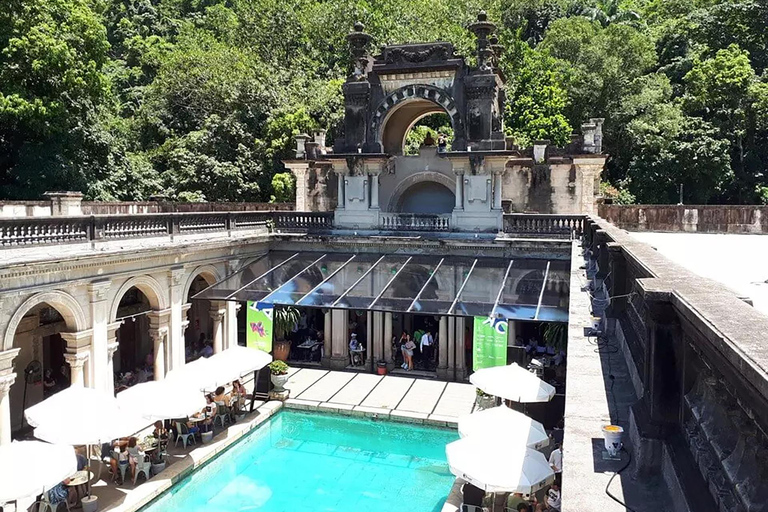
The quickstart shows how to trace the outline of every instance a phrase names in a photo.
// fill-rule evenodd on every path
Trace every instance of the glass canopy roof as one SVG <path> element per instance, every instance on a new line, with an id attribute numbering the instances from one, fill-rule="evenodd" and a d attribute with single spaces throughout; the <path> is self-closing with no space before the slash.
<path id="1" fill-rule="evenodd" d="M 456 256 L 429 256 L 393 254 L 298 252 L 272 251 L 235 273 L 195 295 L 193 299 L 261 302 L 265 304 L 347 309 L 363 309 L 404 313 L 441 315 L 490 316 L 515 320 L 532 320 L 556 322 L 568 322 L 570 265 L 569 261 L 534 259 L 510 259 Z"/>

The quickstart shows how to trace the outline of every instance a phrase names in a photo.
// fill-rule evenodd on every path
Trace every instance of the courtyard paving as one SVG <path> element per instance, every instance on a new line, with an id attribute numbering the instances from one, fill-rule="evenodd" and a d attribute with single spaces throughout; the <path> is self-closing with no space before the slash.
<path id="1" fill-rule="evenodd" d="M 450 383 L 410 378 L 310 369 L 291 368 L 287 388 L 291 390 L 291 398 L 284 403 L 276 401 L 257 402 L 254 411 L 239 422 L 217 431 L 212 443 L 184 448 L 169 444 L 167 469 L 147 481 L 140 480 L 135 488 L 131 483 L 119 486 L 107 481 L 108 475 L 106 469 L 92 487 L 92 493 L 99 498 L 99 510 L 114 512 L 131 512 L 139 509 L 268 419 L 282 407 L 369 417 L 388 418 L 394 421 L 431 424 L 446 427 L 456 427 L 459 416 L 472 412 L 475 401 L 475 388 L 468 384 Z"/>

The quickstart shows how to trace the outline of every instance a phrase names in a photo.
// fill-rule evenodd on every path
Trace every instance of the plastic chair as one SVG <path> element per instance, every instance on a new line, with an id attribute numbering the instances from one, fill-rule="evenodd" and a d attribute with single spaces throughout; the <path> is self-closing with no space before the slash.
<path id="1" fill-rule="evenodd" d="M 460 512 L 489 512 L 489 509 L 485 507 L 482 507 L 474 505 L 469 505 L 462 503 L 459 509 Z"/>
<path id="2" fill-rule="evenodd" d="M 217 408 L 217 412 L 213 422 L 215 427 L 217 420 L 223 429 L 225 425 L 225 420 L 230 423 L 232 423 L 232 419 L 229 412 L 228 408 L 224 404 L 223 402 L 216 402 Z"/>
<path id="3" fill-rule="evenodd" d="M 144 457 L 142 461 L 137 461 L 133 480 L 133 484 L 135 487 L 138 476 L 143 473 L 146 480 L 149 480 L 151 472 L 151 462 Z"/>
<path id="4" fill-rule="evenodd" d="M 130 466 L 129 462 L 127 460 L 125 461 L 118 461 L 118 470 L 120 471 L 121 477 L 121 482 L 125 483 L 125 475 Z"/>
<path id="5" fill-rule="evenodd" d="M 176 426 L 177 434 L 175 444 L 175 446 L 178 446 L 179 439 L 183 441 L 183 449 L 189 444 L 196 444 L 194 434 L 189 432 L 187 425 L 181 422 L 176 422 Z"/>

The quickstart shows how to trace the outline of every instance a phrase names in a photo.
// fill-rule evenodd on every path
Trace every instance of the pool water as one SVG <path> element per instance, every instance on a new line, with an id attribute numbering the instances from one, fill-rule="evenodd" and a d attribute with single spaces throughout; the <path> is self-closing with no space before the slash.
<path id="1" fill-rule="evenodd" d="M 423 426 L 341 416 L 283 410 L 221 455 L 182 481 L 146 508 L 145 512 L 175 511 L 200 512 L 257 510 L 266 512 L 333 511 L 363 511 L 436 512 L 441 509 L 454 481 L 445 460 L 445 444 L 458 439 L 457 431 Z"/>

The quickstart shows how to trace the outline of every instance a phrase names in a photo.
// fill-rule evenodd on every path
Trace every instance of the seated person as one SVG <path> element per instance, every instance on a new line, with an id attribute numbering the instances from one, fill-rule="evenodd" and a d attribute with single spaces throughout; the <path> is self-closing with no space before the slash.
<path id="1" fill-rule="evenodd" d="M 217 407 L 211 394 L 206 394 L 206 400 L 207 404 L 200 412 L 195 414 L 194 417 L 201 417 L 206 418 L 201 422 L 197 422 L 200 424 L 199 431 L 208 432 L 212 427 L 215 416 L 217 411 Z M 193 427 L 188 423 L 191 434 Z"/>
<path id="2" fill-rule="evenodd" d="M 223 386 L 219 386 L 216 390 L 213 399 L 214 402 L 222 402 L 225 406 L 230 407 L 230 396 L 225 393 L 225 389 Z"/>
<path id="3" fill-rule="evenodd" d="M 230 404 L 234 407 L 235 411 L 240 411 L 244 409 L 245 400 L 248 396 L 245 386 L 242 385 L 238 379 L 232 382 L 233 388 L 230 394 Z"/>
<path id="4" fill-rule="evenodd" d="M 201 352 L 201 356 L 207 358 L 211 357 L 213 354 L 213 350 L 212 345 L 210 341 L 207 341 Z"/>
<path id="5" fill-rule="evenodd" d="M 559 512 L 561 507 L 561 498 L 560 487 L 557 482 L 554 482 L 550 488 L 544 496 L 544 502 L 547 506 L 549 511 Z"/>
<path id="6" fill-rule="evenodd" d="M 74 487 L 67 487 L 71 479 L 66 479 L 62 482 L 61 482 L 52 488 L 47 492 L 48 500 L 51 503 L 53 510 L 57 510 L 60 503 L 65 502 L 67 503 L 67 510 L 70 506 L 74 506 L 78 501 L 77 493 Z"/>
<path id="7" fill-rule="evenodd" d="M 135 437 L 130 437 L 127 445 L 126 446 L 126 451 L 128 455 L 128 462 L 130 466 L 131 470 L 131 477 L 134 478 L 137 464 L 144 461 L 144 453 L 140 449 L 138 445 L 138 439 Z"/>
<path id="8" fill-rule="evenodd" d="M 528 502 L 524 498 L 521 493 L 513 493 L 508 497 L 507 502 L 507 508 L 513 510 L 517 510 L 517 506 L 520 504 L 527 504 Z"/>
<path id="9" fill-rule="evenodd" d="M 169 437 L 168 431 L 162 422 L 158 420 L 154 424 L 153 435 L 158 441 L 157 449 L 152 452 L 153 461 L 160 462 L 166 449 Z"/>

